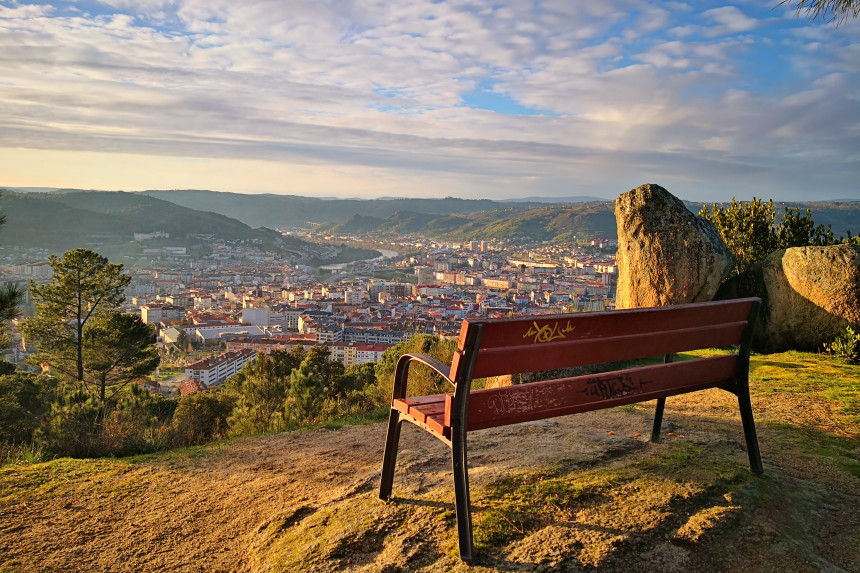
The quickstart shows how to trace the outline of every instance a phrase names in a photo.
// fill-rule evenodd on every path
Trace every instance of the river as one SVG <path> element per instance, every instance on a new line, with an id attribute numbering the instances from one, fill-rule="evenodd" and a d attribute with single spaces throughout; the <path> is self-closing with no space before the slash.
<path id="1" fill-rule="evenodd" d="M 378 262 L 388 258 L 392 258 L 400 256 L 401 253 L 395 251 L 383 249 L 374 249 L 381 253 L 381 255 L 372 259 L 364 259 L 351 262 L 327 265 L 320 266 L 320 270 L 342 270 L 356 263 L 363 262 Z"/>

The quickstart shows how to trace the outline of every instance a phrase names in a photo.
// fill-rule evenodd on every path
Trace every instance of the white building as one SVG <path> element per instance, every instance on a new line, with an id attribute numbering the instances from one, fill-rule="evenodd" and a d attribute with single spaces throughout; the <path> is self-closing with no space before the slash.
<path id="1" fill-rule="evenodd" d="M 182 320 L 185 316 L 185 309 L 181 307 L 169 304 L 164 304 L 152 303 L 152 304 L 141 307 L 141 317 L 143 321 L 149 324 L 172 320 Z"/>
<path id="2" fill-rule="evenodd" d="M 359 345 L 356 349 L 356 363 L 377 362 L 381 359 L 382 355 L 390 346 L 385 344 L 377 344 L 375 345 Z"/>
<path id="3" fill-rule="evenodd" d="M 241 316 L 241 323 L 266 327 L 270 325 L 270 317 L 271 311 L 267 308 L 243 308 Z"/>
<path id="4" fill-rule="evenodd" d="M 351 305 L 358 305 L 362 303 L 363 297 L 363 292 L 359 290 L 346 290 L 344 294 L 344 299 L 346 304 Z"/>
<path id="5" fill-rule="evenodd" d="M 202 360 L 192 364 L 185 368 L 185 376 L 186 380 L 193 378 L 209 387 L 221 384 L 228 378 L 236 374 L 244 364 L 254 359 L 257 353 L 251 349 L 245 349 L 233 352 L 229 352 Z"/>

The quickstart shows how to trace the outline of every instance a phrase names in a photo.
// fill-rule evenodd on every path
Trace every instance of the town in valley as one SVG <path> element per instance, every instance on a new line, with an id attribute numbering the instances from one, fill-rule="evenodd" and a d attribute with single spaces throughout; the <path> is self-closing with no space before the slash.
<path id="1" fill-rule="evenodd" d="M 370 244 L 366 237 L 324 235 L 312 239 L 332 245 L 360 242 L 380 253 L 376 258 L 314 267 L 250 241 L 226 241 L 213 238 L 204 257 L 191 255 L 181 239 L 171 242 L 168 232 L 135 233 L 134 238 L 140 256 L 124 263 L 131 277 L 122 311 L 136 314 L 157 329 L 162 366 L 143 384 L 153 392 L 173 397 L 218 386 L 259 353 L 325 344 L 331 358 L 347 366 L 379 360 L 385 350 L 420 333 L 456 339 L 463 318 L 479 316 L 496 317 L 607 310 L 614 308 L 617 240 L 590 236 L 564 245 L 554 242 L 522 244 L 500 241 L 441 242 L 410 236 Z M 52 276 L 46 250 L 4 248 L 1 281 L 31 282 L 49 282 Z M 23 366 L 30 348 L 13 329 L 14 345 L 6 350 L 6 359 Z"/>

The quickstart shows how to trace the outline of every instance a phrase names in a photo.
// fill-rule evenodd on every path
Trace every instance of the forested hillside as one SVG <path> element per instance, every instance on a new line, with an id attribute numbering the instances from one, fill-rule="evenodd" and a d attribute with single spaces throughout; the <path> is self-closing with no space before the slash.
<path id="1" fill-rule="evenodd" d="M 278 232 L 268 229 L 254 229 L 235 219 L 219 214 L 186 208 L 167 201 L 134 193 L 112 192 L 76 192 L 51 194 L 15 193 L 3 192 L 0 206 L 7 219 L 0 240 L 3 245 L 47 249 L 56 253 L 81 246 L 99 246 L 102 251 L 110 253 L 113 247 L 131 242 L 135 233 L 167 232 L 174 243 L 187 244 L 189 235 L 209 235 L 225 241 L 255 240 L 272 247 L 307 248 L 305 242 L 293 237 L 284 237 Z"/>
<path id="2" fill-rule="evenodd" d="M 437 199 L 324 199 L 291 195 L 281 195 L 263 194 L 255 195 L 197 190 L 177 190 L 163 191 L 145 191 L 141 194 L 170 201 L 179 205 L 200 210 L 207 210 L 233 217 L 253 227 L 264 226 L 274 228 L 307 227 L 309 223 L 341 222 L 355 215 L 370 215 L 376 217 L 387 217 L 399 211 L 410 211 L 418 213 L 443 214 L 468 213 L 496 208 L 499 203 L 489 200 L 468 200 L 449 197 Z M 531 204 L 522 202 L 518 208 L 525 209 Z"/>
<path id="3" fill-rule="evenodd" d="M 251 195 L 205 191 L 152 191 L 137 193 L 86 191 L 59 191 L 54 193 L 4 193 L 2 206 L 8 217 L 5 245 L 40 246 L 52 249 L 130 239 L 134 232 L 165 231 L 175 238 L 196 234 L 212 234 L 225 240 L 261 240 L 265 242 L 291 242 L 295 248 L 306 249 L 307 245 L 295 238 L 286 237 L 264 228 L 314 228 L 318 234 L 395 236 L 416 235 L 437 239 L 459 241 L 475 239 L 491 240 L 522 239 L 530 241 L 568 241 L 577 238 L 616 238 L 616 228 L 613 201 L 568 203 L 506 203 L 488 200 L 440 199 L 400 199 L 348 200 L 272 195 Z M 778 219 L 785 208 L 811 209 L 816 225 L 831 225 L 835 235 L 860 234 L 860 202 L 774 204 Z M 685 202 L 691 211 L 698 213 L 703 203 Z"/>

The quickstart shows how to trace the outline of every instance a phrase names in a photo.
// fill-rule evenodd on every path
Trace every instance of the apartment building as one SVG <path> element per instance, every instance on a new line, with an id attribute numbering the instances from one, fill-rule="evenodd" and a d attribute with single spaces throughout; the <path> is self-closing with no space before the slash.
<path id="1" fill-rule="evenodd" d="M 233 352 L 229 352 L 201 360 L 192 364 L 185 368 L 185 380 L 194 379 L 208 387 L 219 385 L 239 371 L 244 364 L 254 359 L 257 354 L 253 349 L 244 349 Z"/>

